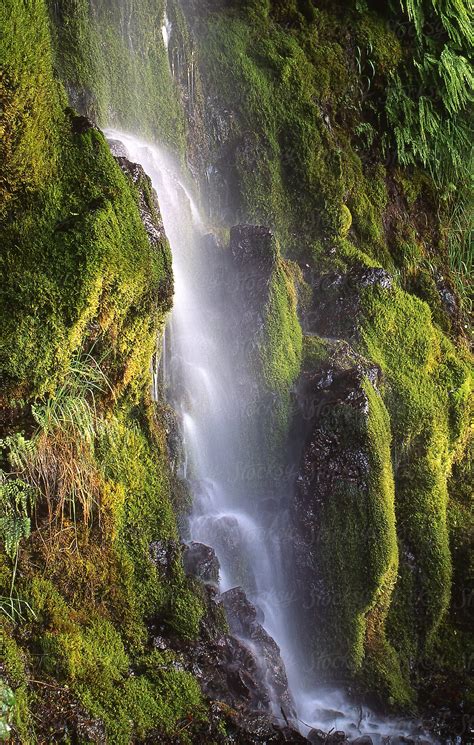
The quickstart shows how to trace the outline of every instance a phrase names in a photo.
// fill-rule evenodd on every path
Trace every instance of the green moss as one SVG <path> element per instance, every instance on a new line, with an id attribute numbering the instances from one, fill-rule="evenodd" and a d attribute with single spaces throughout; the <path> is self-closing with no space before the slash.
<path id="1" fill-rule="evenodd" d="M 271 436 L 274 446 L 280 449 L 288 430 L 291 413 L 290 391 L 300 371 L 302 356 L 302 333 L 297 314 L 297 298 L 295 285 L 291 270 L 282 260 L 278 259 L 271 280 L 268 299 L 264 312 L 264 335 L 259 353 L 259 362 L 265 386 L 276 395 L 275 402 L 275 409 L 272 413 Z"/>
<path id="2" fill-rule="evenodd" d="M 349 209 L 346 205 L 342 205 L 341 209 L 340 222 L 339 234 L 341 238 L 345 238 L 350 230 L 352 223 L 352 215 Z"/>
<path id="3" fill-rule="evenodd" d="M 0 178 L 0 213 L 4 218 L 6 209 L 11 207 L 23 191 L 34 192 L 58 173 L 58 148 L 63 118 L 62 110 L 65 104 L 65 96 L 56 85 L 53 78 L 51 49 L 47 9 L 43 0 L 34 0 L 26 6 L 22 3 L 10 0 L 3 4 L 0 13 L 0 21 L 2 28 L 2 76 L 0 82 L 0 96 L 2 103 L 0 118 L 0 128 L 2 132 L 2 174 Z"/>
<path id="4" fill-rule="evenodd" d="M 40 636 L 43 670 L 68 685 L 90 713 L 104 721 L 108 739 L 111 743 L 126 744 L 134 737 L 144 738 L 149 730 L 158 728 L 161 732 L 172 734 L 178 722 L 185 717 L 202 718 L 204 714 L 199 686 L 192 675 L 176 668 L 174 657 L 170 654 L 160 656 L 154 653 L 143 658 L 140 664 L 145 666 L 145 674 L 131 674 L 131 660 L 117 631 L 107 619 L 94 615 L 81 623 L 74 621 L 72 612 L 66 625 L 54 626 Z M 64 610 L 64 601 L 59 600 L 60 607 Z"/>
<path id="5" fill-rule="evenodd" d="M 132 573 L 125 571 L 124 578 L 129 588 L 124 588 L 127 594 L 131 594 L 132 608 L 139 618 L 156 616 L 158 612 L 174 630 L 187 638 L 196 638 L 203 613 L 203 605 L 192 591 L 185 577 L 179 550 L 175 550 L 169 575 L 160 575 L 151 560 L 149 547 L 152 542 L 157 540 L 178 546 L 178 538 L 175 515 L 172 508 L 166 446 L 164 441 L 157 443 L 146 436 L 146 425 L 132 419 L 116 419 L 109 422 L 100 445 L 100 459 L 105 476 L 113 483 L 110 504 L 112 512 L 112 524 L 109 529 L 110 534 L 116 536 L 114 544 L 124 568 L 129 567 Z M 132 635 L 137 643 L 136 630 L 132 623 Z"/>
<path id="6" fill-rule="evenodd" d="M 144 367 L 151 354 L 159 315 L 169 303 L 170 283 L 170 260 L 165 240 L 159 252 L 150 245 L 138 209 L 138 194 L 115 162 L 101 133 L 91 129 L 75 134 L 71 113 L 65 112 L 65 96 L 53 73 L 53 56 L 45 1 L 40 0 L 28 5 L 13 0 L 1 9 L 6 41 L 5 54 L 8 74 L 3 79 L 5 106 L 3 115 L 8 144 L 2 183 L 4 208 L 8 210 L 2 225 L 2 269 L 8 280 L 2 287 L 0 310 L 3 330 L 1 357 L 2 373 L 10 393 L 35 394 L 53 390 L 58 377 L 66 371 L 73 352 L 79 347 L 88 324 L 95 322 L 99 335 L 108 335 L 108 345 L 121 359 L 122 369 L 116 373 L 125 385 L 133 376 L 130 368 Z M 112 343 L 120 333 L 121 349 Z"/>
<path id="7" fill-rule="evenodd" d="M 397 533 L 401 549 L 401 569 L 387 623 L 389 635 L 401 657 L 405 671 L 414 657 L 420 659 L 432 642 L 448 608 L 452 573 L 446 514 L 447 504 L 447 480 L 454 457 L 458 457 L 464 446 L 468 423 L 467 405 L 469 385 L 469 368 L 447 339 L 433 326 L 428 306 L 399 289 L 387 292 L 377 288 L 367 289 L 364 297 L 365 319 L 362 334 L 364 351 L 381 367 L 386 379 L 385 400 L 392 419 L 393 450 L 396 478 Z"/>
<path id="8" fill-rule="evenodd" d="M 87 0 L 79 0 L 73 3 L 50 3 L 53 25 L 56 30 L 55 43 L 56 65 L 73 103 L 90 116 L 101 126 L 115 126 L 162 142 L 180 154 L 184 153 L 185 143 L 184 115 L 180 103 L 177 88 L 170 73 L 168 57 L 161 31 L 164 20 L 165 5 L 164 1 L 142 0 L 139 4 L 125 3 L 118 13 L 105 0 L 95 3 L 93 10 Z"/>
<path id="9" fill-rule="evenodd" d="M 315 561 L 326 588 L 337 588 L 335 596 L 324 611 L 324 623 L 319 623 L 323 654 L 321 664 L 325 662 L 325 655 L 342 661 L 343 668 L 354 673 L 361 670 L 364 660 L 374 657 L 381 644 L 385 644 L 384 621 L 389 607 L 397 572 L 398 558 L 395 523 L 393 471 L 390 456 L 390 424 L 388 414 L 380 396 L 367 380 L 363 387 L 367 399 L 368 415 L 349 405 L 335 404 L 322 424 L 329 438 L 337 438 L 339 453 L 352 452 L 355 446 L 362 454 L 359 459 L 368 458 L 368 481 L 340 480 L 334 487 L 334 491 L 325 501 L 318 519 L 318 546 Z M 389 674 L 396 677 L 396 671 L 390 668 Z"/>
<path id="10" fill-rule="evenodd" d="M 29 697 L 27 687 L 26 658 L 21 649 L 12 637 L 13 626 L 4 619 L 0 619 L 0 689 L 3 685 L 7 687 L 6 692 L 10 691 L 11 695 L 7 695 L 7 710 L 4 717 L 0 701 L 0 724 L 8 724 L 17 738 L 22 742 L 28 742 L 31 728 L 31 722 L 29 710 Z"/>
<path id="11" fill-rule="evenodd" d="M 303 368 L 310 370 L 315 369 L 322 363 L 328 360 L 330 356 L 330 346 L 326 340 L 316 336 L 303 336 Z"/>

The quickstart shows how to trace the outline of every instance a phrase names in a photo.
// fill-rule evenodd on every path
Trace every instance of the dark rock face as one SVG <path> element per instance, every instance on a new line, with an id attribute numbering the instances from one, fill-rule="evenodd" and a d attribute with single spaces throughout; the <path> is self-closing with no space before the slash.
<path id="1" fill-rule="evenodd" d="M 125 157 L 116 157 L 117 161 L 123 171 L 139 189 L 139 193 L 140 197 L 139 202 L 140 215 L 150 241 L 153 246 L 158 247 L 164 237 L 164 229 L 161 217 L 157 196 L 155 190 L 151 187 L 151 182 L 141 165 L 132 162 Z"/>
<path id="2" fill-rule="evenodd" d="M 232 228 L 230 234 L 230 249 L 235 264 L 243 267 L 249 265 L 260 275 L 270 274 L 275 264 L 277 257 L 277 251 L 275 241 L 272 232 L 268 227 L 252 225 L 237 225 Z"/>
<path id="3" fill-rule="evenodd" d="M 299 422 L 302 447 L 294 497 L 291 509 L 291 532 L 293 536 L 295 592 L 300 599 L 300 624 L 312 650 L 324 649 L 318 629 L 329 628 L 330 669 L 323 671 L 327 678 L 336 679 L 344 675 L 346 663 L 345 652 L 335 653 L 331 637 L 343 637 L 341 631 L 331 626 L 337 613 L 338 603 L 342 615 L 353 591 L 357 594 L 357 589 L 337 587 L 327 581 L 323 568 L 333 561 L 329 535 L 336 528 L 331 522 L 335 515 L 345 515 L 348 509 L 362 515 L 367 509 L 367 497 L 371 475 L 370 448 L 367 438 L 369 401 L 364 382 L 369 380 L 376 391 L 381 375 L 380 369 L 352 352 L 347 344 L 337 347 L 330 360 L 321 364 L 316 370 L 305 371 L 300 378 L 297 394 L 297 402 L 300 408 Z M 315 668 L 321 664 L 317 654 L 308 663 L 308 675 L 314 676 Z M 361 555 L 365 556 L 368 550 L 362 534 L 360 538 Z M 349 540 L 353 528 L 347 525 Z"/>
<path id="4" fill-rule="evenodd" d="M 122 157 L 128 160 L 129 156 L 128 151 L 124 144 L 121 141 L 113 139 L 107 139 L 112 155 L 117 158 Z"/>
<path id="5" fill-rule="evenodd" d="M 96 128 L 89 118 L 83 115 L 79 115 L 72 109 L 68 108 L 67 112 L 70 118 L 71 123 L 71 127 L 74 134 L 81 134 L 91 129 L 96 129 Z"/>
<path id="6" fill-rule="evenodd" d="M 225 609 L 230 629 L 237 637 L 248 641 L 254 648 L 258 656 L 261 677 L 265 685 L 270 688 L 273 694 L 281 704 L 288 716 L 294 715 L 294 705 L 288 690 L 288 683 L 284 664 L 280 655 L 280 649 L 274 640 L 265 630 L 257 618 L 257 609 L 247 598 L 241 587 L 235 587 L 222 594 L 221 598 Z"/>
<path id="7" fill-rule="evenodd" d="M 240 334 L 250 338 L 261 329 L 263 320 L 261 313 L 267 301 L 271 279 L 277 263 L 278 251 L 275 239 L 270 229 L 262 226 L 246 225 L 238 225 L 231 228 L 229 245 L 235 286 L 234 295 L 239 320 L 241 325 Z M 244 313 L 242 318 L 242 309 Z"/>
<path id="8" fill-rule="evenodd" d="M 219 578 L 219 562 L 213 548 L 204 544 L 196 542 L 192 542 L 185 546 L 183 556 L 184 565 L 186 573 L 201 580 L 202 582 L 217 585 Z"/>
<path id="9" fill-rule="evenodd" d="M 302 320 L 306 332 L 315 332 L 323 336 L 350 340 L 357 337 L 358 321 L 360 310 L 360 294 L 366 288 L 376 286 L 388 292 L 392 289 L 392 279 L 389 273 L 382 268 L 374 267 L 358 266 L 351 269 L 347 274 L 331 273 L 310 279 L 313 289 L 313 304 Z"/>

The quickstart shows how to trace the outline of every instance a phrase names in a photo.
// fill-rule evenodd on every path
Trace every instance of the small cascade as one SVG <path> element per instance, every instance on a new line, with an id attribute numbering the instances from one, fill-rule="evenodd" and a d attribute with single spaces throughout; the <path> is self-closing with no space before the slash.
<path id="1" fill-rule="evenodd" d="M 165 11 L 163 25 L 161 26 L 161 30 L 164 44 L 166 49 L 168 50 L 172 27 L 172 26 L 170 21 Z"/>
<path id="2" fill-rule="evenodd" d="M 105 135 L 124 144 L 130 159 L 142 165 L 157 192 L 164 225 L 172 250 L 175 291 L 174 306 L 162 343 L 161 368 L 153 367 L 153 394 L 156 399 L 161 384 L 179 417 L 183 434 L 184 454 L 183 475 L 192 486 L 193 508 L 189 523 L 189 541 L 211 545 L 220 561 L 219 589 L 223 594 L 241 587 L 255 607 L 266 639 L 277 643 L 286 668 L 290 692 L 288 712 L 294 700 L 297 713 L 294 720 L 305 735 L 313 727 L 326 731 L 343 729 L 351 740 L 369 734 L 374 745 L 380 745 L 393 735 L 416 737 L 422 732 L 415 723 L 378 719 L 369 709 L 356 706 L 339 690 L 307 687 L 308 671 L 303 669 L 304 649 L 295 654 L 298 643 L 290 613 L 294 597 L 285 580 L 284 557 L 281 547 L 287 524 L 284 508 L 276 495 L 270 508 L 253 497 L 248 482 L 237 473 L 246 461 L 241 416 L 243 391 L 234 367 L 233 340 L 226 337 L 220 320 L 228 311 L 209 279 L 209 257 L 203 249 L 206 226 L 188 183 L 172 159 L 160 149 L 125 133 L 109 130 Z M 281 719 L 281 699 L 274 700 L 274 713 Z"/>

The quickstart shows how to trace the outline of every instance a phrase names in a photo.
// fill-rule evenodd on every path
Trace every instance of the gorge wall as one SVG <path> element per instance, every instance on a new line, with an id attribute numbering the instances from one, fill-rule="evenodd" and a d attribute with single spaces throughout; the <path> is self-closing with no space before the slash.
<path id="1" fill-rule="evenodd" d="M 210 283 L 232 309 L 222 333 L 234 335 L 259 384 L 250 390 L 242 377 L 246 416 L 258 412 L 265 454 L 256 456 L 250 428 L 244 476 L 267 505 L 269 527 L 283 508 L 287 522 L 282 540 L 295 638 L 304 639 L 297 662 L 309 684 L 336 685 L 387 714 L 426 715 L 443 739 L 457 735 L 469 742 L 472 602 L 469 580 L 472 519 L 469 507 L 469 380 L 467 255 L 462 247 L 467 227 L 467 51 L 473 39 L 464 1 L 442 7 L 392 3 L 382 11 L 372 2 L 171 0 L 126 0 L 117 6 L 104 0 L 7 0 L 0 12 L 2 30 L 1 123 L 3 151 L 0 182 L 3 254 L 0 533 L 0 660 L 1 736 L 13 742 L 303 742 L 283 721 L 275 729 L 256 662 L 237 638 L 238 613 L 247 613 L 247 634 L 263 635 L 245 600 L 227 596 L 227 621 L 213 585 L 215 575 L 184 560 L 178 527 L 185 524 L 192 496 L 180 473 L 181 445 L 175 415 L 161 394 L 155 402 L 150 391 L 150 368 L 174 296 L 171 258 L 157 200 L 144 169 L 112 154 L 100 128 L 115 126 L 166 146 L 197 183 L 209 226 Z"/>

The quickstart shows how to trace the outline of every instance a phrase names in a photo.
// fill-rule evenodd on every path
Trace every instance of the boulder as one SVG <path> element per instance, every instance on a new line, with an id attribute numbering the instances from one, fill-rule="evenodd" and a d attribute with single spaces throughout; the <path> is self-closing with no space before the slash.
<path id="1" fill-rule="evenodd" d="M 276 699 L 289 718 L 294 715 L 294 703 L 288 689 L 288 683 L 284 664 L 280 654 L 280 650 L 276 642 L 266 631 L 258 619 L 258 612 L 254 605 L 249 601 L 241 587 L 235 587 L 223 593 L 221 599 L 226 612 L 230 630 L 239 638 L 249 643 L 256 653 L 262 682 L 268 690 L 271 698 Z"/>
<path id="2" fill-rule="evenodd" d="M 303 316 L 303 325 L 305 332 L 314 333 L 327 337 L 351 340 L 357 338 L 360 312 L 360 295 L 366 288 L 377 286 L 388 293 L 391 289 L 393 282 L 390 274 L 385 270 L 379 267 L 369 267 L 362 265 L 357 265 L 346 273 L 334 272 L 307 278 L 313 290 L 313 301 Z"/>
<path id="3" fill-rule="evenodd" d="M 219 562 L 213 548 L 205 544 L 193 541 L 185 546 L 183 556 L 184 567 L 187 574 L 191 576 L 195 577 L 205 583 L 209 583 L 217 585 L 219 580 Z"/>

